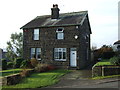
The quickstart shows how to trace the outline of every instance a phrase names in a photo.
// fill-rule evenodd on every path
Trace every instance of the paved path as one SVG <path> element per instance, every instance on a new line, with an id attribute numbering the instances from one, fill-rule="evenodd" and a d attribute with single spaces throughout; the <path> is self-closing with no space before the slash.
<path id="1" fill-rule="evenodd" d="M 118 88 L 119 85 L 120 87 L 120 85 L 117 84 L 120 84 L 120 79 L 116 78 L 109 78 L 105 79 L 95 80 L 90 79 L 92 74 L 91 75 L 91 70 L 73 70 L 71 73 L 67 74 L 61 78 L 60 82 L 59 82 L 56 84 L 51 86 L 45 87 L 48 88 Z"/>

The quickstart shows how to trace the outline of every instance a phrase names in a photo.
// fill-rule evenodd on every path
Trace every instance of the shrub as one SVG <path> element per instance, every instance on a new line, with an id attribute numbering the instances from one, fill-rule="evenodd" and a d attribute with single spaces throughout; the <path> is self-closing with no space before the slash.
<path id="1" fill-rule="evenodd" d="M 56 67 L 52 65 L 48 65 L 48 70 L 52 70 L 56 69 Z"/>
<path id="2" fill-rule="evenodd" d="M 112 58 L 115 54 L 115 52 L 111 51 L 107 52 L 103 52 L 101 57 L 104 59 L 108 59 Z"/>
<path id="3" fill-rule="evenodd" d="M 19 68 L 20 67 L 23 60 L 22 58 L 17 58 L 15 61 L 15 68 Z"/>
<path id="4" fill-rule="evenodd" d="M 120 65 L 120 57 L 115 56 L 110 59 L 110 63 L 116 65 Z"/>
<path id="5" fill-rule="evenodd" d="M 47 64 L 39 64 L 41 63 L 37 64 L 36 68 L 35 66 L 35 71 L 38 72 L 45 72 L 50 70 L 54 70 L 55 68 L 55 66 Z"/>
<path id="6" fill-rule="evenodd" d="M 7 61 L 4 59 L 2 59 L 2 70 L 6 70 L 7 68 Z"/>
<path id="7" fill-rule="evenodd" d="M 32 68 L 32 64 L 31 66 L 30 60 L 23 60 L 21 64 L 20 68 Z"/>
<path id="8" fill-rule="evenodd" d="M 39 72 L 43 72 L 48 71 L 48 64 L 39 64 L 41 63 L 37 64 L 36 68 L 35 66 L 35 71 Z"/>
<path id="9" fill-rule="evenodd" d="M 9 68 L 13 68 L 14 64 L 13 62 L 7 62 L 7 67 Z"/>
<path id="10" fill-rule="evenodd" d="M 26 77 L 30 76 L 30 74 L 29 70 L 25 69 L 23 69 L 22 72 L 20 72 L 21 77 Z"/>
<path id="11" fill-rule="evenodd" d="M 38 62 L 38 60 L 34 58 L 33 57 L 30 61 L 32 66 L 35 67 L 37 66 Z"/>

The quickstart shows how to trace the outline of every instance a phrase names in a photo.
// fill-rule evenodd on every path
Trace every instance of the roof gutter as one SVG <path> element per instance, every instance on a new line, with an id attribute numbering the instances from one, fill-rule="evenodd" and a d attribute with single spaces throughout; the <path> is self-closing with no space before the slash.
<path id="1" fill-rule="evenodd" d="M 78 24 L 70 24 L 58 25 L 51 25 L 45 26 L 33 27 L 28 27 L 31 28 L 38 28 L 51 27 L 55 27 L 68 26 L 73 26 L 82 25 L 80 23 Z M 27 28 L 21 27 L 20 29 L 29 29 Z"/>

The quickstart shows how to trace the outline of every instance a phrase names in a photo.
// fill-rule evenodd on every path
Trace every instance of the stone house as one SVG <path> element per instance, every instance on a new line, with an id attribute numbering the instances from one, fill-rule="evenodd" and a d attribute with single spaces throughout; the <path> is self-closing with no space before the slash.
<path id="1" fill-rule="evenodd" d="M 77 69 L 81 69 L 87 66 L 90 62 L 91 55 L 90 46 L 90 39 L 91 29 L 88 16 L 88 12 L 87 11 L 73 12 L 69 13 L 65 13 L 59 14 L 60 9 L 59 9 L 57 4 L 55 4 L 54 4 L 52 9 L 51 7 L 51 15 L 38 16 L 34 19 L 23 26 L 21 28 L 23 31 L 23 38 L 24 36 L 23 45 L 23 55 L 24 59 L 28 59 L 35 58 L 41 62 L 42 63 L 47 63 L 55 65 L 58 67 L 71 69 L 72 68 Z"/>
<path id="2" fill-rule="evenodd" d="M 114 51 L 120 51 L 120 40 L 119 40 L 115 42 L 114 45 Z"/>
<path id="3" fill-rule="evenodd" d="M 0 59 L 4 59 L 8 60 L 6 56 L 7 52 L 0 48 Z"/>

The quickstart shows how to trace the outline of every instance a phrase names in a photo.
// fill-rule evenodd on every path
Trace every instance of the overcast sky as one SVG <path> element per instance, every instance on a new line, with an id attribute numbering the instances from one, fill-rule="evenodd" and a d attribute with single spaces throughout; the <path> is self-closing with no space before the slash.
<path id="1" fill-rule="evenodd" d="M 119 0 L 0 0 L 0 48 L 5 48 L 6 46 L 6 42 L 9 41 L 11 33 L 20 32 L 22 32 L 22 30 L 20 30 L 20 26 L 21 27 L 37 16 L 43 15 L 47 15 L 51 14 L 51 9 L 53 4 L 58 4 L 58 5 L 60 9 L 60 13 L 74 12 L 87 10 L 88 12 L 91 28 L 92 32 L 91 39 L 91 46 L 94 45 L 95 45 L 98 47 L 100 47 L 105 44 L 108 45 L 112 44 L 116 41 L 118 40 L 118 4 Z"/>

